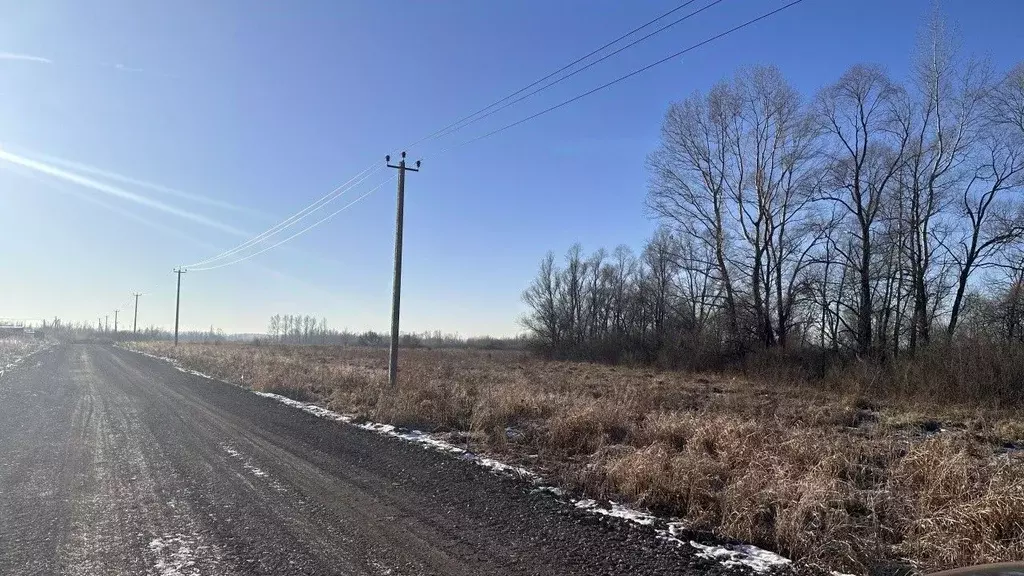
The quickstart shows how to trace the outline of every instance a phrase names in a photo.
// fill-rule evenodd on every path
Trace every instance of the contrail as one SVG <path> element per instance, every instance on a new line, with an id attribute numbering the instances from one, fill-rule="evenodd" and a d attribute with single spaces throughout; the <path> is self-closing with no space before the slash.
<path id="1" fill-rule="evenodd" d="M 142 205 L 229 233 L 237 236 L 248 237 L 249 234 L 239 229 L 195 213 L 183 210 L 155 200 L 62 169 L 54 166 L 15 154 L 0 149 L 0 159 L 16 165 L 97 191 Z"/>
<path id="2" fill-rule="evenodd" d="M 119 206 L 82 192 L 49 181 L 31 172 L 25 172 L 22 176 L 30 179 L 52 190 L 62 193 L 69 194 L 84 201 L 94 204 L 121 216 L 138 222 L 146 226 L 205 247 L 213 247 L 213 245 L 198 239 L 177 228 L 150 219 Z"/>
<path id="3" fill-rule="evenodd" d="M 7 168 L 10 172 L 22 177 L 31 179 L 57 192 L 68 194 L 160 231 L 203 247 L 206 251 L 217 247 L 199 239 L 184 232 L 180 229 L 152 220 L 118 206 L 88 195 L 46 180 L 31 172 Z M 251 262 L 250 265 L 264 272 L 283 280 L 295 283 L 318 292 L 325 296 L 336 298 L 337 292 L 324 286 L 310 282 L 308 280 L 287 274 L 258 262 Z"/>
<path id="4" fill-rule="evenodd" d="M 31 62 L 46 64 L 53 64 L 52 60 L 43 57 L 25 54 L 6 52 L 0 51 L 0 60 L 13 60 Z"/>
<path id="5" fill-rule="evenodd" d="M 152 190 L 158 192 L 214 207 L 244 213 L 254 213 L 254 210 L 227 202 L 183 191 L 89 165 L 74 161 L 35 152 L 31 152 L 30 156 L 53 165 L 59 166 L 79 172 Z"/>

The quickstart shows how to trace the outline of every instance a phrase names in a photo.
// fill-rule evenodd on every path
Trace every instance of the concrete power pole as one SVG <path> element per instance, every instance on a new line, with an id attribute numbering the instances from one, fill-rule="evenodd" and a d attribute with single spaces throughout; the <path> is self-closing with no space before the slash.
<path id="1" fill-rule="evenodd" d="M 117 334 L 118 330 L 118 318 L 119 310 L 115 308 L 114 314 L 115 318 L 114 327 L 114 331 L 115 335 Z"/>
<path id="2" fill-rule="evenodd" d="M 133 293 L 134 299 L 134 304 L 133 327 L 133 335 L 137 334 L 137 322 L 138 304 L 138 300 L 142 293 Z"/>
<path id="3" fill-rule="evenodd" d="M 389 383 L 393 388 L 397 382 L 399 334 L 400 301 L 404 211 L 404 197 L 405 175 L 406 171 L 418 172 L 421 162 L 417 159 L 415 168 L 406 167 L 406 152 L 402 151 L 399 165 L 390 165 L 390 156 L 386 156 L 386 166 L 399 170 L 397 202 L 394 263 L 393 291 L 389 367 Z"/>
<path id="4" fill-rule="evenodd" d="M 180 303 L 181 275 L 188 271 L 179 267 L 173 271 L 177 274 L 177 285 L 176 308 L 175 315 L 174 338 L 174 345 L 177 346 L 178 344 L 179 323 Z"/>

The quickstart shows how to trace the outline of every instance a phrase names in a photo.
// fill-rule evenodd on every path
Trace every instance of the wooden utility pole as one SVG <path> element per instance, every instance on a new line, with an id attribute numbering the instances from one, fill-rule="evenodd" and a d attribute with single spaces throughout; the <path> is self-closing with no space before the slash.
<path id="1" fill-rule="evenodd" d="M 174 270 L 177 275 L 177 285 L 176 308 L 175 315 L 174 338 L 174 345 L 177 346 L 178 344 L 179 323 L 180 303 L 181 275 L 188 271 L 180 267 Z"/>
<path id="2" fill-rule="evenodd" d="M 418 172 L 421 162 L 417 159 L 415 168 L 406 167 L 406 152 L 402 151 L 399 165 L 390 165 L 390 156 L 386 156 L 386 166 L 399 170 L 397 200 L 395 243 L 393 289 L 390 348 L 389 365 L 389 384 L 393 387 L 397 382 L 399 336 L 400 299 L 404 213 L 404 197 L 405 175 L 406 171 Z"/>
<path id="3" fill-rule="evenodd" d="M 133 327 L 133 335 L 137 334 L 137 322 L 138 304 L 138 300 L 142 293 L 133 293 L 134 299 L 134 304 Z"/>

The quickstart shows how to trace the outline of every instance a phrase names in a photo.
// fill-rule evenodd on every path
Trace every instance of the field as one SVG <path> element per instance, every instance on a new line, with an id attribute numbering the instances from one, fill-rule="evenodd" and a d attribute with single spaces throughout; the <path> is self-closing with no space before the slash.
<path id="1" fill-rule="evenodd" d="M 584 363 L 543 361 L 520 352 L 403 349 L 398 390 L 387 388 L 385 349 L 195 344 L 140 343 L 131 345 L 152 354 L 174 357 L 186 366 L 244 386 L 318 403 L 372 420 L 448 434 L 470 446 L 531 467 L 571 490 L 597 498 L 612 498 L 685 519 L 692 529 L 759 545 L 795 559 L 805 566 L 856 572 L 888 571 L 901 565 L 927 570 L 1024 558 L 1024 418 L 1017 412 L 990 406 L 934 405 L 748 378 L 739 375 L 701 375 Z"/>
<path id="2" fill-rule="evenodd" d="M 0 375 L 7 368 L 26 356 L 46 345 L 44 341 L 28 338 L 15 338 L 0 338 Z"/>

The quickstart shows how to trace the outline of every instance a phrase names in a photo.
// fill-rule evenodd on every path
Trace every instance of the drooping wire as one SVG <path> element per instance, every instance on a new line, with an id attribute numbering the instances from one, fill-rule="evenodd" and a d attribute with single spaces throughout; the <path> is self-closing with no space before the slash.
<path id="1" fill-rule="evenodd" d="M 640 25 L 556 70 L 488 105 L 445 126 L 417 140 L 402 149 L 407 149 L 431 140 L 452 134 L 496 112 L 514 104 L 589 68 L 604 60 L 677 24 L 722 1 L 718 0 L 709 5 L 668 24 L 649 34 L 622 47 L 607 55 L 549 83 L 511 102 L 509 100 L 573 67 L 612 46 L 694 3 L 697 0 L 689 0 Z M 350 180 L 288 218 L 260 234 L 234 247 L 209 258 L 193 263 L 189 267 L 196 267 L 227 258 L 263 242 L 290 227 L 360 183 L 381 168 L 378 163 L 365 168 Z"/>
<path id="2" fill-rule="evenodd" d="M 301 210 L 258 235 L 214 256 L 186 266 L 186 268 L 197 267 L 215 261 L 224 259 L 247 249 L 262 242 L 267 239 L 278 234 L 304 218 L 309 214 L 325 206 L 381 170 L 383 166 L 378 163 L 369 166 L 344 183 Z"/>
<path id="3" fill-rule="evenodd" d="M 573 97 L 516 121 L 466 141 L 456 146 L 444 149 L 438 155 L 443 154 L 454 148 L 460 148 L 492 136 L 532 120 L 647 71 L 696 49 L 704 46 L 775 15 L 804 1 L 794 0 L 788 3 L 665 57 Z M 194 271 L 211 270 L 228 266 L 244 261 L 277 247 L 319 225 L 371 194 L 382 186 L 386 180 L 345 206 L 292 235 L 274 244 L 256 252 L 228 262 L 212 266 L 193 268 Z M 470 118 L 525 91 L 573 65 L 573 63 L 520 90 L 466 118 Z M 674 24 L 670 24 L 592 63 L 588 67 L 601 61 Z M 511 105 L 587 68 L 583 68 L 518 99 Z M 443 129 L 419 141 L 414 145 L 440 135 L 448 135 L 458 131 L 461 127 L 448 132 Z M 690 17 L 719 3 L 724 0 L 716 0 L 682 19 Z M 287 227 L 292 224 L 284 224 L 300 216 L 297 214 L 273 228 Z M 225 255 L 221 255 L 193 265 L 195 266 L 222 259 Z M 260 241 L 259 237 L 245 243 L 247 247 Z M 635 30 L 612 42 L 611 45 L 635 32 Z M 692 0 L 673 10 L 674 11 L 693 2 Z M 652 23 L 664 17 L 664 15 L 650 22 Z M 244 248 L 228 252 L 236 253 Z M 646 27 L 649 23 L 640 28 Z M 457 122 L 448 127 L 454 126 Z"/>
<path id="4" fill-rule="evenodd" d="M 531 97 L 559 83 L 587 70 L 596 65 L 646 40 L 719 4 L 726 0 L 714 0 L 714 1 L 667 24 L 591 62 L 586 65 L 543 85 L 536 89 L 509 101 L 478 116 L 473 119 L 436 136 L 439 139 L 459 131 L 505 109 Z M 696 0 L 692 0 L 681 7 L 691 4 Z"/>
<path id="5" fill-rule="evenodd" d="M 394 176 L 380 182 L 365 193 L 326 216 L 293 234 L 271 245 L 265 247 L 260 250 L 227 262 L 214 265 L 189 269 L 190 272 L 212 270 L 225 267 L 245 261 L 279 246 L 289 241 L 326 222 L 341 212 L 362 200 L 376 191 L 386 184 L 394 180 Z"/>
<path id="6" fill-rule="evenodd" d="M 692 4 L 697 0 L 688 0 L 682 4 L 627 32 L 554 71 L 472 113 L 462 117 L 406 146 L 407 149 L 430 140 L 448 135 L 493 113 L 493 111 L 479 118 L 472 119 L 478 115 L 487 112 L 497 106 L 501 105 L 509 100 L 567 70 L 659 21 Z M 586 69 L 603 60 L 680 22 L 691 16 L 691 14 L 673 22 L 646 36 L 570 74 L 559 79 L 554 82 L 523 97 L 528 97 L 545 88 Z M 499 110 L 514 103 L 503 105 Z M 462 124 L 470 119 L 474 120 L 463 125 Z"/>
<path id="7" fill-rule="evenodd" d="M 509 129 L 520 125 L 598 92 L 692 51 L 777 14 L 804 1 L 805 0 L 794 0 L 786 4 L 752 19 L 654 62 L 632 71 L 613 80 L 516 121 L 441 151 L 438 155 L 451 151 L 495 135 Z"/>

